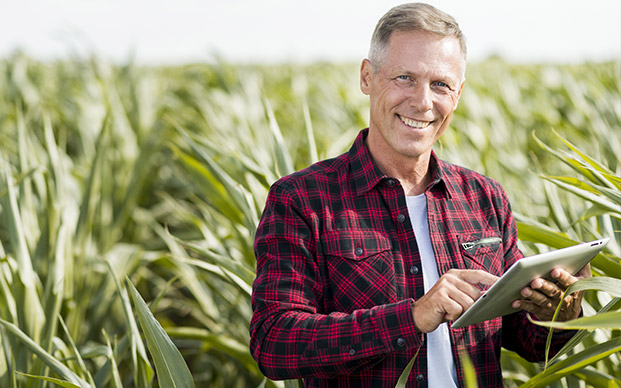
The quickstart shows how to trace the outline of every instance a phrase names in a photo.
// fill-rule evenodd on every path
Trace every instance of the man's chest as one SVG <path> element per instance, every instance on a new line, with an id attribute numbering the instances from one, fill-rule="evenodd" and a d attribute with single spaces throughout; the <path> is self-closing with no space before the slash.
<path id="1" fill-rule="evenodd" d="M 327 311 L 351 312 L 356 310 L 399 301 L 408 298 L 419 299 L 424 293 L 423 274 L 419 245 L 404 198 L 376 195 L 359 200 L 343 201 L 336 206 L 323 206 L 321 215 L 314 219 L 322 221 L 315 224 L 316 258 L 321 273 L 324 290 L 324 305 Z M 498 276 L 503 270 L 502 233 L 494 216 L 486 209 L 480 209 L 467 204 L 457 204 L 452 201 L 432 199 L 428 201 L 427 226 L 439 276 L 452 268 L 467 269 L 483 269 Z"/>

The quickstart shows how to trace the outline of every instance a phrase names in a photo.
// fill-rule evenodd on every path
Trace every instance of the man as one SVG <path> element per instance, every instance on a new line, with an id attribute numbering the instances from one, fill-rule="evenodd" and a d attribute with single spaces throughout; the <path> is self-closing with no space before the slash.
<path id="1" fill-rule="evenodd" d="M 503 386 L 499 357 L 501 346 L 514 350 L 530 361 L 543 359 L 548 330 L 529 323 L 527 311 L 541 319 L 550 319 L 564 289 L 578 279 L 561 269 L 551 272 L 559 285 L 538 278 L 522 291 L 524 298 L 513 303 L 523 311 L 456 330 L 449 325 L 481 295 L 480 287 L 491 285 L 510 265 L 523 256 L 517 247 L 517 233 L 507 198 L 499 183 L 471 171 L 439 160 L 431 148 L 448 126 L 464 85 L 466 48 L 463 36 L 454 18 L 426 4 L 407 4 L 393 8 L 379 21 L 372 38 L 369 58 L 363 61 L 360 73 L 361 91 L 370 97 L 370 127 L 360 132 L 349 152 L 282 178 L 272 186 L 256 236 L 257 276 L 253 290 L 253 316 L 251 326 L 251 352 L 265 375 L 273 379 L 303 378 L 308 387 L 393 387 L 409 361 L 416 355 L 409 381 L 410 386 L 452 387 L 464 385 L 460 354 L 467 354 L 475 366 L 480 387 Z M 564 299 L 561 320 L 576 318 L 580 313 L 581 294 Z M 553 337 L 552 348 L 556 352 L 574 333 L 558 331 Z M 577 277 L 589 276 L 590 268 L 584 268 Z"/>

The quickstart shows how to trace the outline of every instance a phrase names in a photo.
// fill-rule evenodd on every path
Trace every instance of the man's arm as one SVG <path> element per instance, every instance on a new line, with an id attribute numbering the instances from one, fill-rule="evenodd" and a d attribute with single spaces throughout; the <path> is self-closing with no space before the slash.
<path id="1" fill-rule="evenodd" d="M 425 336 L 415 331 L 411 308 L 412 300 L 408 299 L 398 302 L 355 311 L 350 314 L 324 311 L 322 272 L 317 263 L 317 244 L 310 223 L 303 214 L 302 207 L 286 188 L 277 184 L 272 187 L 255 239 L 255 251 L 257 258 L 257 278 L 254 283 L 252 301 L 253 315 L 250 327 L 251 338 L 250 342 L 251 352 L 263 373 L 271 379 L 284 379 L 304 377 L 331 377 L 341 375 L 349 375 L 380 362 L 387 353 L 421 347 Z"/>

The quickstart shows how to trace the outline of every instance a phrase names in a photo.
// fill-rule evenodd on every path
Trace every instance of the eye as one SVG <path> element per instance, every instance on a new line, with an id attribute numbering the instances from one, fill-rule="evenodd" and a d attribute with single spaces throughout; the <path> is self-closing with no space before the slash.
<path id="1" fill-rule="evenodd" d="M 409 87 L 414 84 L 414 81 L 411 75 L 399 75 L 395 77 L 394 76 L 393 80 L 398 86 L 403 87 Z"/>
<path id="2" fill-rule="evenodd" d="M 433 87 L 440 91 L 445 92 L 452 92 L 453 90 L 450 85 L 442 81 L 436 81 L 433 83 Z"/>

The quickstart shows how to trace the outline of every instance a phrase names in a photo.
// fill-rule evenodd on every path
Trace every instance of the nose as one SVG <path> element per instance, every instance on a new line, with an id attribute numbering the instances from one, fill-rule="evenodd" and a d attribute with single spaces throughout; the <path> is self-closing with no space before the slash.
<path id="1" fill-rule="evenodd" d="M 410 105 L 420 112 L 424 112 L 432 109 L 433 103 L 432 96 L 432 92 L 430 86 L 422 83 L 419 83 L 413 87 L 411 91 L 410 101 Z"/>

